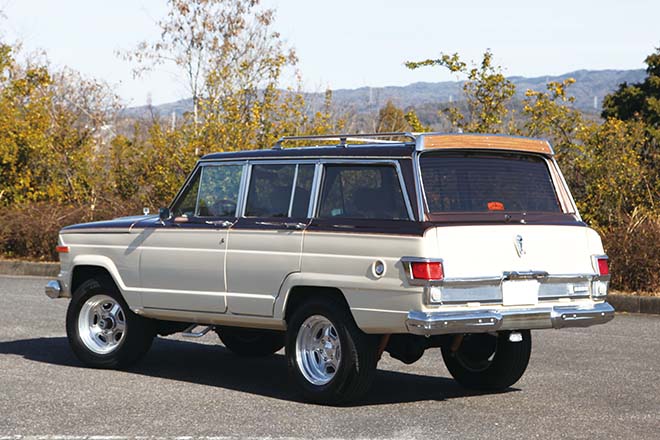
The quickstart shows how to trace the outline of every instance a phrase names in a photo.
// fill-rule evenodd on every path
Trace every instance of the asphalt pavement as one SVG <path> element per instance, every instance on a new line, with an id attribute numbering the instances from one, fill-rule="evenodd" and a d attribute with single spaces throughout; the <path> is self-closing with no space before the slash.
<path id="1" fill-rule="evenodd" d="M 499 394 L 478 394 L 461 389 L 451 378 L 443 364 L 439 350 L 429 350 L 417 364 L 405 365 L 384 354 L 373 389 L 365 401 L 347 407 L 325 407 L 301 402 L 287 382 L 286 363 L 282 353 L 263 359 L 241 359 L 225 349 L 211 332 L 199 340 L 185 340 L 176 336 L 157 339 L 144 360 L 126 372 L 83 368 L 69 349 L 63 326 L 68 300 L 52 300 L 43 295 L 44 278 L 12 277 L 0 276 L 0 440 L 39 436 L 43 439 L 139 437 L 366 438 L 417 439 L 452 438 L 660 439 L 660 315 L 619 315 L 606 325 L 583 329 L 548 330 L 533 332 L 533 356 L 526 374 L 513 388 Z"/>

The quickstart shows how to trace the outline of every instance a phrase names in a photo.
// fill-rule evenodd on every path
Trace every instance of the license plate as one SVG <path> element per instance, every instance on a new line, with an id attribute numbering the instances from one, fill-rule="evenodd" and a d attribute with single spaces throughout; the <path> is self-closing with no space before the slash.
<path id="1" fill-rule="evenodd" d="M 502 285 L 503 306 L 523 305 L 534 305 L 538 304 L 539 281 L 535 280 L 519 280 L 515 281 L 504 281 Z"/>

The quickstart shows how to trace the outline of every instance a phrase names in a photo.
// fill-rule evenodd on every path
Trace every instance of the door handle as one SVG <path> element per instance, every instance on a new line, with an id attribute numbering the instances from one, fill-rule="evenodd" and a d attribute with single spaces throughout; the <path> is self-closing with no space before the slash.
<path id="1" fill-rule="evenodd" d="M 283 226 L 284 224 L 280 222 L 272 222 L 256 221 L 255 224 L 264 226 L 279 227 Z"/>
<path id="2" fill-rule="evenodd" d="M 303 229 L 307 226 L 306 225 L 305 223 L 297 222 L 291 222 L 287 223 L 284 223 L 285 228 L 290 229 L 302 230 Z"/>
<path id="3" fill-rule="evenodd" d="M 231 227 L 235 223 L 227 220 L 223 220 L 225 221 L 205 221 L 205 223 L 211 225 L 225 229 Z"/>

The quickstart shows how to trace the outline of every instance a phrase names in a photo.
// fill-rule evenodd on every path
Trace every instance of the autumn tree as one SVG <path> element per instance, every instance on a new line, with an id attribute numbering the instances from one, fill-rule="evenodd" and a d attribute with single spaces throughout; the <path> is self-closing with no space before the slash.
<path id="1" fill-rule="evenodd" d="M 408 124 L 414 133 L 418 133 L 427 132 L 431 131 L 431 127 L 425 125 L 420 121 L 418 116 L 416 112 L 411 109 L 404 116 Z"/>
<path id="2" fill-rule="evenodd" d="M 515 92 L 515 85 L 503 75 L 501 67 L 494 64 L 492 51 L 488 50 L 484 53 L 481 63 L 469 65 L 461 59 L 457 52 L 451 55 L 443 54 L 437 59 L 429 59 L 421 61 L 409 61 L 404 64 L 410 69 L 416 69 L 429 66 L 436 66 L 443 67 L 466 78 L 463 84 L 463 90 L 468 111 L 464 112 L 456 105 L 445 108 L 444 112 L 453 126 L 467 132 L 498 133 L 507 131 L 507 116 L 509 112 L 507 105 Z"/>
<path id="3" fill-rule="evenodd" d="M 107 183 L 93 167 L 102 164 L 96 161 L 104 144 L 112 137 L 111 123 L 117 109 L 116 98 L 103 83 L 86 79 L 70 70 L 51 71 L 45 62 L 37 62 L 21 65 L 13 58 L 11 46 L 1 46 L 0 52 L 0 155 L 3 164 L 0 176 L 4 186 L 0 191 L 0 204 L 7 204 L 49 200 L 64 203 L 86 204 L 92 210 L 102 185 Z"/>
<path id="4" fill-rule="evenodd" d="M 645 60 L 647 67 L 646 71 L 647 76 L 642 82 L 631 84 L 624 83 L 619 85 L 618 89 L 604 98 L 602 117 L 609 119 L 617 119 L 631 123 L 637 121 L 643 124 L 648 140 L 640 152 L 642 161 L 651 171 L 654 190 L 655 195 L 660 193 L 660 47 L 655 52 L 647 56 Z"/>
<path id="5" fill-rule="evenodd" d="M 290 134 L 291 122 L 300 121 L 306 108 L 302 93 L 297 90 L 282 90 L 279 85 L 283 69 L 295 65 L 297 60 L 293 49 L 286 48 L 279 34 L 272 29 L 275 11 L 259 7 L 259 0 L 170 0 L 168 17 L 160 22 L 161 36 L 158 41 L 141 43 L 135 51 L 124 54 L 127 58 L 135 62 L 138 75 L 163 63 L 174 64 L 186 77 L 193 99 L 194 106 L 192 118 L 194 127 L 186 132 L 185 143 L 194 144 L 199 153 L 220 149 L 255 148 L 271 145 L 279 135 Z"/>
<path id="6" fill-rule="evenodd" d="M 656 146 L 660 144 L 660 47 L 655 52 L 647 56 L 645 60 L 647 77 L 642 82 L 632 84 L 622 83 L 615 92 L 605 96 L 602 114 L 603 118 L 615 118 L 626 121 L 638 118 L 644 122 L 651 137 L 655 139 Z"/>
<path id="7" fill-rule="evenodd" d="M 378 117 L 376 121 L 376 132 L 405 132 L 410 131 L 410 126 L 407 121 L 403 110 L 397 106 L 390 100 L 379 110 Z"/>

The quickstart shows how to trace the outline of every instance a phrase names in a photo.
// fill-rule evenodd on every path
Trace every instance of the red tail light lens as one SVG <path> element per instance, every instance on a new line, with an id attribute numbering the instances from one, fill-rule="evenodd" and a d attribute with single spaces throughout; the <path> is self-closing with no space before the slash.
<path id="1" fill-rule="evenodd" d="M 411 262 L 411 269 L 412 275 L 414 279 L 429 280 L 442 280 L 444 277 L 444 272 L 442 262 Z"/>
<path id="2" fill-rule="evenodd" d="M 597 260 L 599 275 L 609 275 L 609 271 L 608 258 L 604 257 L 601 257 L 597 259 Z"/>
<path id="3" fill-rule="evenodd" d="M 69 251 L 69 247 L 67 246 L 58 245 L 57 247 L 56 245 L 56 252 L 59 253 L 68 253 Z"/>

